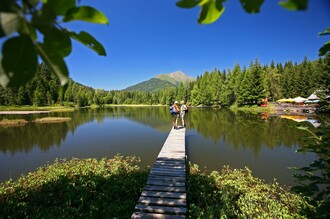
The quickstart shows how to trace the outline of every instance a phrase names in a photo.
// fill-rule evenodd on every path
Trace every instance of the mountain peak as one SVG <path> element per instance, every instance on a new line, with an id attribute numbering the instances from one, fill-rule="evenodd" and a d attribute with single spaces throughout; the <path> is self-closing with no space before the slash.
<path id="1" fill-rule="evenodd" d="M 167 74 L 160 74 L 155 76 L 155 78 L 162 80 L 168 81 L 173 84 L 176 85 L 180 84 L 180 82 L 182 82 L 184 83 L 188 81 L 192 81 L 195 80 L 194 78 L 185 74 L 181 71 L 177 71 Z"/>
<path id="2" fill-rule="evenodd" d="M 160 74 L 148 80 L 126 88 L 126 89 L 123 90 L 130 91 L 137 91 L 135 90 L 142 91 L 152 92 L 156 91 L 161 90 L 168 87 L 174 87 L 178 86 L 181 82 L 185 83 L 188 81 L 192 81 L 196 80 L 192 77 L 185 74 L 181 71 L 177 71 L 167 74 Z"/>

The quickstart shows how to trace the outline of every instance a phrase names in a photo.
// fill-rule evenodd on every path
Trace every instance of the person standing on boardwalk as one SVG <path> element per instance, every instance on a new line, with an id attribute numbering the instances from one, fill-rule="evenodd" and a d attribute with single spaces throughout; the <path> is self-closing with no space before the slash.
<path id="1" fill-rule="evenodd" d="M 188 109 L 186 105 L 185 106 L 185 101 L 181 100 L 183 101 L 180 101 L 180 106 L 181 104 L 180 110 L 180 114 L 182 122 L 182 127 L 186 127 L 185 120 L 185 115 Z"/>
<path id="2" fill-rule="evenodd" d="M 180 110 L 178 105 L 178 101 L 175 101 L 172 107 L 173 107 L 173 112 L 175 113 L 172 113 L 174 119 L 173 122 L 174 129 L 178 129 L 178 118 L 180 115 Z"/>

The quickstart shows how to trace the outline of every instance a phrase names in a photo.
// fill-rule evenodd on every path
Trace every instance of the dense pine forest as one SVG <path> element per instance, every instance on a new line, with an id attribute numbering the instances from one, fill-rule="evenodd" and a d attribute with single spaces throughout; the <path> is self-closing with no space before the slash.
<path id="1" fill-rule="evenodd" d="M 170 105 L 175 100 L 185 100 L 193 105 L 203 105 L 208 106 L 215 105 L 226 106 L 228 107 L 234 104 L 238 106 L 256 104 L 266 97 L 271 101 L 275 101 L 281 98 L 287 98 L 299 96 L 307 97 L 317 90 L 326 91 L 330 91 L 330 54 L 315 61 L 311 61 L 306 58 L 300 63 L 294 63 L 290 61 L 283 63 L 285 64 L 272 62 L 270 65 L 261 65 L 258 60 L 252 61 L 248 67 L 237 64 L 232 69 L 222 70 L 215 69 L 198 76 L 196 81 L 186 83 L 186 84 L 181 83 L 177 88 L 170 87 L 160 91 L 154 92 L 146 92 L 115 90 L 108 91 L 101 89 L 95 89 L 80 84 L 70 79 L 66 87 L 61 87 L 60 82 L 55 75 L 50 73 L 46 65 L 41 63 L 38 67 L 37 73 L 34 79 L 22 87 L 4 89 L 0 87 L 0 105 L 13 106 L 31 105 L 38 106 L 67 105 L 88 106 L 94 104 L 101 106 L 107 104 L 131 104 Z"/>

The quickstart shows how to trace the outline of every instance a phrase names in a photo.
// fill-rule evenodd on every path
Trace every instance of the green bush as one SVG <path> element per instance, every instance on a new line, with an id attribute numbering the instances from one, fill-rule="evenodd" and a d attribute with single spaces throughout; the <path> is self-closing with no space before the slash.
<path id="1" fill-rule="evenodd" d="M 307 199 L 301 196 L 294 194 L 283 188 L 276 182 L 270 184 L 266 184 L 261 180 L 252 176 L 251 171 L 247 168 L 238 170 L 229 168 L 227 165 L 220 171 L 214 171 L 209 174 L 200 171 L 196 165 L 190 167 L 190 173 L 188 176 L 188 202 L 190 203 L 189 218 L 307 218 L 309 214 L 314 211 L 314 207 L 308 204 Z"/>
<path id="2" fill-rule="evenodd" d="M 139 159 L 135 157 L 123 157 L 118 155 L 111 159 L 86 159 L 56 160 L 53 164 L 44 166 L 15 181 L 10 180 L 0 184 L 0 218 L 129 218 L 132 213 L 147 179 L 148 170 L 142 170 L 136 165 Z M 189 218 L 307 218 L 315 212 L 315 208 L 308 204 L 306 198 L 292 193 L 278 185 L 278 183 L 266 184 L 261 180 L 252 176 L 251 171 L 247 168 L 239 170 L 230 168 L 226 166 L 220 171 L 215 171 L 208 173 L 200 171 L 197 166 L 193 164 L 187 177 L 189 212 Z"/>
<path id="3" fill-rule="evenodd" d="M 61 160 L 55 160 L 54 164 L 44 166 L 33 172 L 14 181 L 10 180 L 0 184 L 0 218 L 107 218 L 130 218 L 137 200 L 146 181 L 148 173 L 146 170 L 140 171 L 136 164 L 139 160 L 134 157 L 128 157 L 124 158 L 118 155 L 111 159 L 104 158 L 100 160 L 92 159 L 73 159 L 69 161 Z"/>

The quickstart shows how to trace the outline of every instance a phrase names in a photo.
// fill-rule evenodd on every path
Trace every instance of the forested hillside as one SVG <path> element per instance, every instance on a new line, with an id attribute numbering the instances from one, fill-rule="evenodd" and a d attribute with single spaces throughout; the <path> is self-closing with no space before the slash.
<path id="1" fill-rule="evenodd" d="M 161 91 L 167 88 L 175 88 L 180 85 L 181 82 L 185 83 L 196 80 L 192 77 L 187 75 L 180 71 L 176 71 L 168 74 L 161 74 L 157 75 L 153 78 L 150 79 L 146 81 L 141 82 L 137 84 L 126 88 L 124 91 L 141 91 L 150 92 Z"/>
<path id="2" fill-rule="evenodd" d="M 182 82 L 185 83 L 189 81 L 193 81 L 196 80 L 192 77 L 187 75 L 180 71 L 176 71 L 168 74 L 160 74 L 155 76 L 155 78 L 162 80 L 168 81 L 169 82 L 175 85 L 179 85 L 181 81 Z"/>
<path id="3" fill-rule="evenodd" d="M 174 84 L 164 80 L 161 80 L 156 78 L 152 78 L 148 80 L 126 88 L 124 91 L 142 91 L 149 92 L 160 91 L 166 88 L 171 87 L 175 88 L 176 87 Z"/>
<path id="4" fill-rule="evenodd" d="M 242 67 L 237 63 L 233 69 L 221 70 L 216 69 L 198 76 L 196 81 L 189 82 L 185 84 L 181 83 L 177 88 L 168 88 L 155 92 L 129 91 L 108 91 L 100 89 L 95 89 L 80 84 L 70 80 L 66 89 L 61 89 L 59 80 L 52 74 L 50 74 L 45 63 L 38 66 L 36 77 L 27 84 L 18 88 L 14 88 L 4 89 L 0 87 L 0 105 L 12 106 L 13 105 L 33 105 L 37 106 L 54 105 L 54 104 L 86 106 L 93 104 L 101 105 L 108 104 L 150 104 L 154 105 L 158 104 L 169 105 L 175 100 L 185 100 L 195 105 L 213 105 L 230 106 L 234 104 L 240 105 L 251 104 L 255 104 L 267 96 L 270 101 L 275 101 L 281 98 L 286 98 L 300 96 L 307 97 L 315 91 L 318 90 L 330 91 L 330 54 L 324 58 L 314 61 L 310 61 L 306 58 L 300 63 L 293 63 L 289 61 L 285 63 L 275 63 L 273 62 L 269 65 L 261 65 L 258 60 L 252 61 L 248 67 Z"/>

